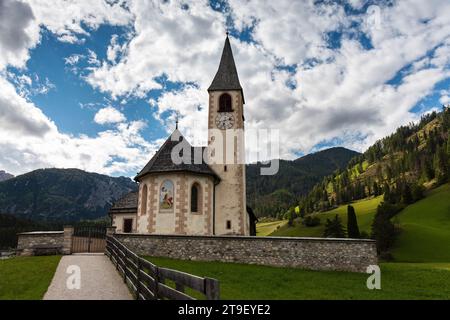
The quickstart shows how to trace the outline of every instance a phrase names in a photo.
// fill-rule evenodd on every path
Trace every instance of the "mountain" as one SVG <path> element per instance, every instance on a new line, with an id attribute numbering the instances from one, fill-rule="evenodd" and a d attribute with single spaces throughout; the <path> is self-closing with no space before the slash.
<path id="1" fill-rule="evenodd" d="M 0 170 L 0 182 L 5 181 L 9 179 L 14 178 L 14 175 L 8 173 L 2 170 Z"/>
<path id="2" fill-rule="evenodd" d="M 280 160 L 278 174 L 270 176 L 261 176 L 260 171 L 261 167 L 268 167 L 260 163 L 247 165 L 246 169 L 247 185 L 247 202 L 254 209 L 257 216 L 275 216 L 280 213 L 283 213 L 292 205 L 297 202 L 298 198 L 307 194 L 313 186 L 322 180 L 326 176 L 331 174 L 337 170 L 345 168 L 350 160 L 360 154 L 357 152 L 340 147 L 336 147 L 308 155 L 292 161 Z"/>
<path id="3" fill-rule="evenodd" d="M 126 193 L 137 190 L 137 184 L 128 178 L 122 177 L 116 178 L 94 173 L 90 173 L 76 169 L 41 169 L 0 182 L 0 213 L 13 215 L 17 217 L 38 220 L 47 220 L 77 221 L 83 219 L 95 219 L 106 215 L 112 203 Z"/>
<path id="4" fill-rule="evenodd" d="M 307 213 L 327 210 L 335 206 L 357 200 L 384 194 L 385 202 L 407 205 L 419 199 L 423 189 L 429 189 L 443 184 L 450 180 L 450 108 L 445 106 L 441 112 L 434 112 L 424 115 L 418 123 L 414 123 L 398 128 L 396 132 L 378 141 L 363 154 L 351 160 L 345 169 L 326 177 L 312 189 L 310 193 L 301 201 L 300 206 L 303 212 Z"/>

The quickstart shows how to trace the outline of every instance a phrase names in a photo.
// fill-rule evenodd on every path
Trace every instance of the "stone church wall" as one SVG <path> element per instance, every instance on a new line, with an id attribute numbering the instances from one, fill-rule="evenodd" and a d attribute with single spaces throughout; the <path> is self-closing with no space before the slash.
<path id="1" fill-rule="evenodd" d="M 139 195 L 137 221 L 137 231 L 141 233 L 170 234 L 198 234 L 205 235 L 212 234 L 213 188 L 213 182 L 212 177 L 190 173 L 173 173 L 171 174 L 155 174 L 147 176 L 141 181 L 140 186 L 141 191 Z M 174 190 L 174 201 L 172 210 L 161 210 L 159 206 L 160 189 L 163 182 L 168 180 L 173 183 Z M 194 183 L 200 186 L 200 192 L 199 211 L 195 213 L 190 211 L 190 204 L 191 188 Z M 147 195 L 146 210 L 142 210 L 142 188 L 147 185 Z"/>
<path id="2" fill-rule="evenodd" d="M 367 266 L 377 264 L 377 255 L 375 241 L 371 240 L 341 239 L 302 238 L 270 237 L 210 236 L 147 235 L 143 234 L 123 234 L 117 233 L 115 236 L 132 250 L 142 255 L 188 260 L 213 261 L 253 264 L 282 267 L 295 267 L 316 270 L 329 270 L 359 272 L 366 272 Z"/>

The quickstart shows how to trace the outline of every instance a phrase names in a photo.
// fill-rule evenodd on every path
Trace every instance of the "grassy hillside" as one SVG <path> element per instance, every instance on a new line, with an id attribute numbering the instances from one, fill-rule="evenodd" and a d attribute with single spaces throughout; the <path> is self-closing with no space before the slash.
<path id="1" fill-rule="evenodd" d="M 322 237 L 325 225 L 326 219 L 331 219 L 337 214 L 339 215 L 345 226 L 347 222 L 347 205 L 343 205 L 335 209 L 321 213 L 312 214 L 313 216 L 320 217 L 321 221 L 321 225 L 314 227 L 307 227 L 301 224 L 300 220 L 296 220 L 295 227 L 290 227 L 285 225 L 274 231 L 270 236 L 280 236 L 303 237 Z M 382 200 L 382 195 L 374 198 L 357 201 L 351 204 L 355 209 L 357 216 L 360 231 L 370 232 L 370 227 L 378 205 Z"/>
<path id="2" fill-rule="evenodd" d="M 288 222 L 285 220 L 280 220 L 282 221 L 277 221 L 258 223 L 257 226 L 257 236 L 267 236 L 271 234 L 279 228 L 280 228 L 286 224 Z"/>
<path id="3" fill-rule="evenodd" d="M 409 206 L 398 215 L 398 220 L 400 224 L 402 231 L 394 246 L 392 253 L 396 261 L 415 262 L 446 262 L 450 261 L 450 184 L 446 184 L 429 192 L 426 198 L 414 204 Z"/>

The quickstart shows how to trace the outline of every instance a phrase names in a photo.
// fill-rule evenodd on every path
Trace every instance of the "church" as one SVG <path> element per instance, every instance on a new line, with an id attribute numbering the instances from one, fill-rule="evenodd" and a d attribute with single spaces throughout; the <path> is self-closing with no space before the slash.
<path id="1" fill-rule="evenodd" d="M 239 235 L 244 236 L 255 235 L 255 225 L 256 219 L 251 209 L 246 206 L 246 191 L 244 119 L 244 96 L 238 75 L 229 39 L 227 34 L 218 70 L 208 90 L 209 97 L 208 122 L 208 145 L 204 147 L 192 147 L 178 129 L 178 124 L 175 130 L 135 178 L 139 186 L 138 192 L 129 193 L 115 203 L 110 210 L 111 221 L 117 232 L 130 233 L 184 235 Z M 173 161 L 173 152 L 183 145 L 182 154 L 184 161 Z M 214 161 L 225 154 L 234 157 L 233 161 Z M 243 134 L 234 136 L 230 139 L 227 131 L 239 131 Z M 218 151 L 216 141 L 226 141 L 227 138 L 234 143 L 222 143 Z"/>

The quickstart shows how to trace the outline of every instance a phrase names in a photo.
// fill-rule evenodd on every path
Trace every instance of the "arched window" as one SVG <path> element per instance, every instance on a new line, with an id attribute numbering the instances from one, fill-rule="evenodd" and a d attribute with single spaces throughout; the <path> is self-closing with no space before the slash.
<path id="1" fill-rule="evenodd" d="M 173 211 L 174 201 L 174 187 L 173 182 L 169 180 L 165 180 L 162 184 L 161 186 L 160 193 L 160 211 L 164 211 L 171 212 Z"/>
<path id="2" fill-rule="evenodd" d="M 191 188 L 191 212 L 194 213 L 201 213 L 201 189 L 199 184 L 198 183 L 194 183 Z"/>
<path id="3" fill-rule="evenodd" d="M 232 106 L 232 98 L 229 94 L 225 93 L 219 97 L 219 112 L 231 112 L 233 111 Z"/>
<path id="4" fill-rule="evenodd" d="M 145 215 L 147 211 L 147 185 L 144 185 L 142 189 L 141 196 L 141 215 Z"/>

